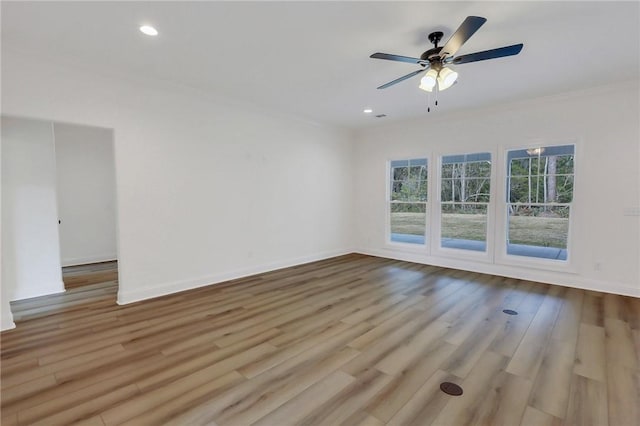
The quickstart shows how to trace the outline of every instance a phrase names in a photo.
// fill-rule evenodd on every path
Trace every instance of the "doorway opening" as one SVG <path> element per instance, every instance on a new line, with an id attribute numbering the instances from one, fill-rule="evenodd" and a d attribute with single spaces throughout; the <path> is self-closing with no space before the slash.
<path id="1" fill-rule="evenodd" d="M 10 329 L 13 323 L 40 316 L 64 314 L 58 318 L 66 318 L 68 312 L 74 311 L 82 300 L 100 300 L 98 304 L 115 302 L 118 288 L 115 157 L 114 152 L 114 134 L 113 129 L 2 115 L 2 288 L 3 310 L 11 312 L 14 316 L 3 314 L 2 329 Z"/>
<path id="2" fill-rule="evenodd" d="M 60 252 L 63 282 L 66 291 L 73 291 L 84 286 L 85 290 L 113 286 L 117 287 L 118 272 L 117 267 L 115 194 L 115 165 L 113 139 L 113 131 L 109 129 L 54 122 L 53 127 L 56 161 L 56 189 Z"/>

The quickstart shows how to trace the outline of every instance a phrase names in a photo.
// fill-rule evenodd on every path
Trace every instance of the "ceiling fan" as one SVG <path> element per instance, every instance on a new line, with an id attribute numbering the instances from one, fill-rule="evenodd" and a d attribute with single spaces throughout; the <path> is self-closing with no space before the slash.
<path id="1" fill-rule="evenodd" d="M 468 16 L 456 31 L 442 47 L 438 46 L 444 34 L 439 31 L 429 34 L 428 39 L 435 46 L 426 51 L 418 58 L 382 53 L 375 53 L 370 56 L 372 58 L 419 64 L 422 68 L 380 86 L 376 89 L 384 89 L 428 70 L 421 80 L 420 89 L 430 92 L 437 86 L 438 90 L 445 90 L 455 83 L 458 75 L 449 65 L 456 65 L 509 56 L 517 55 L 523 47 L 523 43 L 473 53 L 459 56 L 454 56 L 463 44 L 486 22 L 486 18 L 474 16 Z"/>

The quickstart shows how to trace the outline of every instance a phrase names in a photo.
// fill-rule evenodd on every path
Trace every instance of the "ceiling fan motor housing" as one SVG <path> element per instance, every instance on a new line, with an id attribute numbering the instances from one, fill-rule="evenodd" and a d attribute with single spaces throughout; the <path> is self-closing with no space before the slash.
<path id="1" fill-rule="evenodd" d="M 436 31 L 429 34 L 428 38 L 431 43 L 434 44 L 434 48 L 428 50 L 423 53 L 420 57 L 421 60 L 430 62 L 430 67 L 438 71 L 442 68 L 442 60 L 440 54 L 442 47 L 438 47 L 438 44 L 442 38 L 444 34 L 440 31 Z"/>

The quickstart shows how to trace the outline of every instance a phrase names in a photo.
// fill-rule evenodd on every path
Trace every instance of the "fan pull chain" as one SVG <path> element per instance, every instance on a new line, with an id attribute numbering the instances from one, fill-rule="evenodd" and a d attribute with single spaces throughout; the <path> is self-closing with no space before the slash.
<path id="1" fill-rule="evenodd" d="M 438 106 L 438 101 L 437 97 L 438 93 L 438 89 L 437 84 L 434 88 L 435 94 L 435 98 L 434 107 L 437 106 Z M 431 104 L 430 99 L 430 92 L 427 96 L 428 101 L 428 105 L 427 112 L 429 112 L 431 111 L 430 104 Z"/>

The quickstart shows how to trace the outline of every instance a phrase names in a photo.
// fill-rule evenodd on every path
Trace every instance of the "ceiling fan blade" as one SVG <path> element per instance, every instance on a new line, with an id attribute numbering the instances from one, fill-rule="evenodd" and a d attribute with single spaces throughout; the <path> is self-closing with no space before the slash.
<path id="1" fill-rule="evenodd" d="M 523 43 L 489 50 L 463 55 L 453 58 L 452 63 L 455 64 L 461 64 L 497 58 L 508 56 L 517 55 L 523 48 Z"/>
<path id="2" fill-rule="evenodd" d="M 416 64 L 422 64 L 426 61 L 421 60 L 420 58 L 416 58 L 397 55 L 392 54 L 380 53 L 379 52 L 371 55 L 370 58 L 382 59 L 396 61 L 411 63 Z"/>
<path id="3" fill-rule="evenodd" d="M 396 79 L 381 86 L 377 87 L 377 89 L 384 89 L 400 82 L 419 74 L 425 71 L 424 69 L 420 69 L 418 70 L 413 72 Z"/>
<path id="4" fill-rule="evenodd" d="M 468 16 L 456 31 L 442 48 L 439 55 L 444 59 L 445 57 L 454 55 L 465 42 L 486 22 L 486 18 L 474 16 Z"/>

